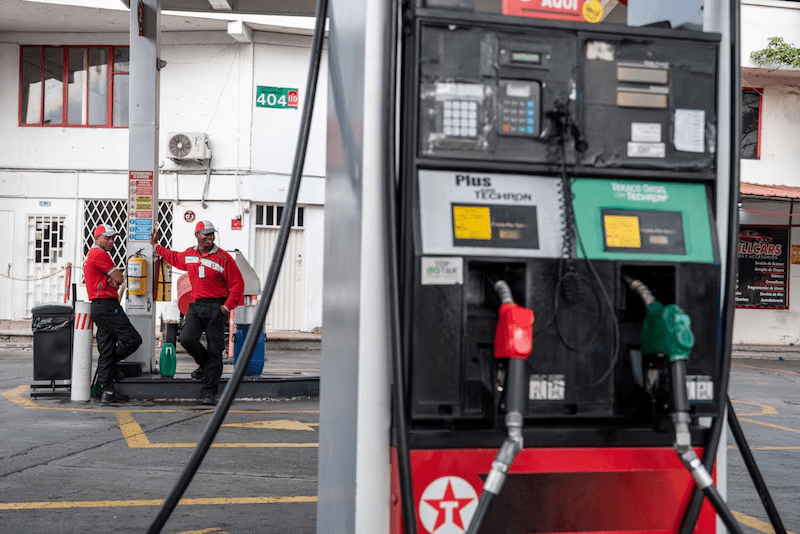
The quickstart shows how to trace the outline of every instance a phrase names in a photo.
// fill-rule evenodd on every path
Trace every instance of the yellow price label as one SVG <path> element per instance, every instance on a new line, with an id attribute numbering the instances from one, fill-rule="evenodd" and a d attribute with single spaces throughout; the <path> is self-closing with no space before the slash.
<path id="1" fill-rule="evenodd" d="M 459 206 L 453 206 L 454 231 L 456 239 L 473 240 L 491 240 L 491 226 L 490 211 L 489 207 Z"/>
<path id="2" fill-rule="evenodd" d="M 641 237 L 639 225 L 639 218 L 635 216 L 605 215 L 604 222 L 607 247 L 636 248 L 641 248 Z"/>
<path id="3" fill-rule="evenodd" d="M 601 21 L 603 17 L 603 6 L 600 0 L 591 0 L 583 4 L 582 10 L 583 18 L 588 22 L 593 23 L 597 23 Z"/>

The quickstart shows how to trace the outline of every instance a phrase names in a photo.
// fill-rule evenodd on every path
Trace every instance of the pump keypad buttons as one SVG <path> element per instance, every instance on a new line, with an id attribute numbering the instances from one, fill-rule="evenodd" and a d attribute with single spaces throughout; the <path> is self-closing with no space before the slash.
<path id="1" fill-rule="evenodd" d="M 502 135 L 532 137 L 540 135 L 541 99 L 541 86 L 538 82 L 507 80 L 499 80 L 498 85 L 496 120 L 498 133 Z"/>
<path id="2" fill-rule="evenodd" d="M 443 131 L 446 136 L 453 137 L 477 137 L 478 131 L 478 103 L 474 101 L 453 99 L 445 101 L 443 112 Z"/>

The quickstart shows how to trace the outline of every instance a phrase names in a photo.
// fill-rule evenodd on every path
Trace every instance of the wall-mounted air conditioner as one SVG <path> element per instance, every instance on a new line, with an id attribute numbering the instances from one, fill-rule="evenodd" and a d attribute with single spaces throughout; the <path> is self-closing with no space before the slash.
<path id="1" fill-rule="evenodd" d="M 206 160 L 211 158 L 211 152 L 208 143 L 208 135 L 204 133 L 190 132 L 174 132 L 168 134 L 167 151 L 167 156 L 174 161 L 187 160 Z"/>

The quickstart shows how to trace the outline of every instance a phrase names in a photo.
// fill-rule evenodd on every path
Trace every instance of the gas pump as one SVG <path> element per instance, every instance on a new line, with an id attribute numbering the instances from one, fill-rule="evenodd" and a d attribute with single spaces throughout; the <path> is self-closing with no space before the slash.
<path id="1" fill-rule="evenodd" d="M 659 27 L 595 26 L 583 23 L 509 17 L 482 11 L 491 3 L 429 1 L 405 6 L 401 101 L 403 144 L 400 150 L 402 314 L 402 367 L 406 384 L 400 415 L 407 437 L 410 481 L 395 468 L 392 532 L 401 533 L 401 495 L 412 495 L 416 531 L 433 534 L 465 532 L 678 532 L 696 480 L 712 500 L 701 509 L 694 532 L 716 532 L 716 507 L 724 517 L 724 501 L 713 493 L 713 470 L 699 470 L 712 419 L 721 416 L 725 400 L 720 301 L 723 289 L 715 204 L 721 191 L 717 144 L 719 34 Z M 530 314 L 532 351 L 523 358 L 495 358 L 510 294 Z M 653 334 L 655 308 L 673 310 L 693 328 L 678 337 L 690 346 L 665 353 L 663 338 Z"/>

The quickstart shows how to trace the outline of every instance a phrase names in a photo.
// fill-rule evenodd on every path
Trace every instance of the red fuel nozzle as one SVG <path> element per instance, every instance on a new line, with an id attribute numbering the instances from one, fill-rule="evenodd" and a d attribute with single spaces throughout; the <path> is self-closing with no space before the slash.
<path id="1" fill-rule="evenodd" d="M 508 301 L 499 307 L 499 316 L 494 345 L 494 357 L 499 358 L 512 358 L 527 359 L 532 350 L 532 346 L 534 315 L 533 311 Z"/>

